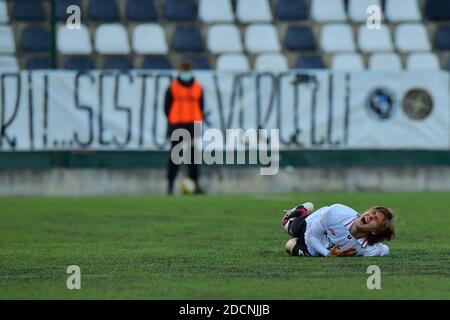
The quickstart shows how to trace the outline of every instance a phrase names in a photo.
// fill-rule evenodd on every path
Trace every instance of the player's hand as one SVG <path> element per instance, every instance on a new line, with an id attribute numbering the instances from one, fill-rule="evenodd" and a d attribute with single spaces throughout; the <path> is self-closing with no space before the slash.
<path id="1" fill-rule="evenodd" d="M 345 250 L 341 250 L 341 248 L 337 245 L 335 245 L 329 252 L 327 256 L 330 257 L 344 257 L 355 256 L 356 254 L 356 250 L 353 248 L 349 248 Z"/>

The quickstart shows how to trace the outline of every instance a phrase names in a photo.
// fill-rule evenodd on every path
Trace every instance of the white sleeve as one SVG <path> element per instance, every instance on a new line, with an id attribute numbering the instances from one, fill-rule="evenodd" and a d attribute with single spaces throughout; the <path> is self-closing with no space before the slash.
<path id="1" fill-rule="evenodd" d="M 367 246 L 365 251 L 364 252 L 363 256 L 371 257 L 380 256 L 385 256 L 389 255 L 389 247 L 386 245 L 382 243 L 378 243 L 370 246 Z"/>
<path id="2" fill-rule="evenodd" d="M 329 209 L 325 210 L 320 218 L 313 221 L 312 222 L 309 229 L 310 231 L 305 235 L 306 239 L 305 240 L 309 245 L 313 247 L 315 251 L 316 251 L 325 257 L 328 255 L 329 251 L 322 243 L 321 238 L 327 230 L 327 221 L 328 215 L 330 211 Z"/>

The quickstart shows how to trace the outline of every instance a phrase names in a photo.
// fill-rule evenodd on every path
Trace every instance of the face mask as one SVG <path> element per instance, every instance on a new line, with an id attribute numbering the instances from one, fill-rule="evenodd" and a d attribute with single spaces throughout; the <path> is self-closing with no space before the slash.
<path id="1" fill-rule="evenodd" d="M 190 82 L 193 78 L 194 77 L 192 72 L 182 72 L 179 74 L 179 78 L 183 81 L 186 82 Z"/>

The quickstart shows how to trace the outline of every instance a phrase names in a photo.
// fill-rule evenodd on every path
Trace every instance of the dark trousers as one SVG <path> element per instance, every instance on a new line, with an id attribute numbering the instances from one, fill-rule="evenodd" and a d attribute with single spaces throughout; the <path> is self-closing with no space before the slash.
<path id="1" fill-rule="evenodd" d="M 177 129 L 183 129 L 188 131 L 191 137 L 190 158 L 190 162 L 188 165 L 188 174 L 191 179 L 198 185 L 199 165 L 195 164 L 194 161 L 194 124 L 176 125 L 168 125 L 168 131 L 167 136 L 170 137 L 173 131 Z M 174 181 L 175 181 L 180 166 L 172 162 L 171 156 L 173 148 L 184 141 L 171 141 L 171 145 L 168 164 L 167 176 L 169 183 L 168 189 L 169 193 L 173 192 Z M 180 155 L 183 156 L 183 154 Z"/>
<path id="2" fill-rule="evenodd" d="M 174 163 L 169 154 L 168 170 L 167 174 L 168 173 L 167 177 L 169 181 L 169 188 L 173 188 L 173 184 L 176 178 L 179 168 L 182 165 L 178 165 Z M 189 173 L 189 177 L 194 181 L 197 183 L 199 174 L 198 165 L 194 163 L 194 147 L 192 146 L 190 151 L 191 155 L 190 160 L 190 164 L 188 164 Z M 171 154 L 173 149 L 177 144 L 182 142 L 176 142 L 172 141 L 171 144 L 170 154 Z"/>
<path id="3" fill-rule="evenodd" d="M 298 239 L 292 251 L 292 256 L 310 256 L 307 247 L 305 240 L 305 233 L 307 225 L 306 216 L 304 217 L 297 217 L 290 221 L 288 227 L 288 233 L 293 237 Z"/>

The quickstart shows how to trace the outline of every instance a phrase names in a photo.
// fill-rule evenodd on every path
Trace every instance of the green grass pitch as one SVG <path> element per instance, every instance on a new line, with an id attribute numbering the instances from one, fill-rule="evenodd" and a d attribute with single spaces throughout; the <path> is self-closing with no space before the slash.
<path id="1" fill-rule="evenodd" d="M 85 198 L 0 198 L 0 299 L 262 299 L 450 299 L 450 193 L 313 193 L 308 194 L 271 194 L 208 196 L 204 197 L 190 196 L 168 197 L 164 196 Z M 283 249 L 288 237 L 280 228 L 281 210 L 305 201 L 313 201 L 317 207 L 334 203 L 344 203 L 360 211 L 379 204 L 393 208 L 398 216 L 398 238 L 390 244 L 391 256 L 382 258 L 301 258 L 288 256 Z M 81 267 L 81 290 L 67 290 L 67 267 L 73 264 Z M 369 276 L 366 272 L 369 265 L 378 265 L 381 270 L 381 290 L 369 290 L 366 285 Z"/>

